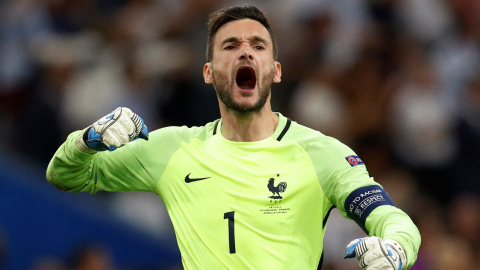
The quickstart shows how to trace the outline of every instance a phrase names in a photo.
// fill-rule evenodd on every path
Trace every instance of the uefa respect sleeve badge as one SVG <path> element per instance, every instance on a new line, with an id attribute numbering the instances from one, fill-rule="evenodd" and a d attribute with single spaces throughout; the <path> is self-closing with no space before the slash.
<path id="1" fill-rule="evenodd" d="M 364 165 L 364 163 L 358 156 L 352 155 L 351 156 L 347 156 L 346 159 L 349 164 L 353 167 L 354 166 L 360 165 Z"/>

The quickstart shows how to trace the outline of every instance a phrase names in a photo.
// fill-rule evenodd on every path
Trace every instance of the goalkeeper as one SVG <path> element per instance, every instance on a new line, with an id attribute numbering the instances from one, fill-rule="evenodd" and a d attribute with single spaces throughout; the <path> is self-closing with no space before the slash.
<path id="1" fill-rule="evenodd" d="M 155 192 L 161 197 L 172 220 L 185 269 L 320 269 L 323 257 L 323 240 L 330 211 L 335 206 L 345 218 L 352 219 L 367 233 L 367 237 L 354 240 L 346 247 L 345 258 L 357 258 L 363 270 L 400 270 L 409 268 L 415 263 L 421 240 L 418 230 L 406 213 L 396 207 L 385 190 L 370 177 L 363 161 L 348 147 L 335 139 L 303 126 L 271 110 L 271 84 L 281 82 L 281 66 L 277 60 L 277 47 L 273 33 L 263 13 L 253 6 L 236 6 L 217 11 L 210 16 L 207 46 L 207 62 L 203 69 L 205 83 L 213 85 L 218 97 L 221 118 L 202 127 L 167 127 L 149 133 L 143 120 L 129 109 L 120 107 L 83 130 L 72 132 L 55 154 L 47 169 L 47 180 L 58 188 L 69 192 L 126 191 Z"/>

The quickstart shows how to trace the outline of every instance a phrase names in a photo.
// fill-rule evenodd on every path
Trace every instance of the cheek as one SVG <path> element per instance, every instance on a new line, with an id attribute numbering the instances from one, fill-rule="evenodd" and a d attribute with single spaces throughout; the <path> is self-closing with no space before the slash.
<path id="1" fill-rule="evenodd" d="M 216 68 L 218 69 L 214 69 L 212 74 L 213 74 L 214 79 L 216 84 L 219 85 L 224 85 L 228 84 L 228 73 L 224 72 L 226 71 L 221 69 L 222 68 Z"/>
<path id="2" fill-rule="evenodd" d="M 273 77 L 275 73 L 275 67 L 273 63 L 272 64 L 266 65 L 262 68 L 261 80 L 262 79 L 264 80 L 267 79 L 269 80 L 274 78 Z"/>
<path id="3" fill-rule="evenodd" d="M 227 64 L 223 62 L 219 61 L 212 65 L 212 69 L 216 74 L 220 74 L 220 73 L 225 75 L 229 73 L 230 71 Z"/>

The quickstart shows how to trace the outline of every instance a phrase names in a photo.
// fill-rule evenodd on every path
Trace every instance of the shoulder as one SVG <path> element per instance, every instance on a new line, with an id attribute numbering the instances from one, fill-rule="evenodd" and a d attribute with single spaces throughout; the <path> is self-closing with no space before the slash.
<path id="1" fill-rule="evenodd" d="M 196 138 L 202 140 L 206 140 L 214 134 L 214 128 L 219 120 L 214 120 L 216 121 L 210 122 L 203 126 L 195 126 L 191 127 L 183 126 L 171 126 L 158 129 L 150 133 L 149 139 L 153 141 L 161 140 L 162 141 L 182 141 L 189 142 Z"/>
<path id="2" fill-rule="evenodd" d="M 300 124 L 292 120 L 290 127 L 288 131 L 285 135 L 282 141 L 287 142 L 295 142 L 301 146 L 304 150 L 309 151 L 336 151 L 344 149 L 347 150 L 347 149 L 351 151 L 350 148 L 336 138 L 325 135 L 323 133 Z"/>

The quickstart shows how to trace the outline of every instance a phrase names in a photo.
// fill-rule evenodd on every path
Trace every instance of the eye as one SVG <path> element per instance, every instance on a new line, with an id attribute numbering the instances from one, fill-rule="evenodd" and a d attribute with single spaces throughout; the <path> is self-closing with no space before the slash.
<path id="1" fill-rule="evenodd" d="M 226 50 L 231 50 L 235 49 L 235 46 L 233 45 L 229 45 L 224 48 Z"/>
<path id="2" fill-rule="evenodd" d="M 257 45 L 253 47 L 257 50 L 264 50 L 265 49 L 264 46 L 260 45 Z"/>

